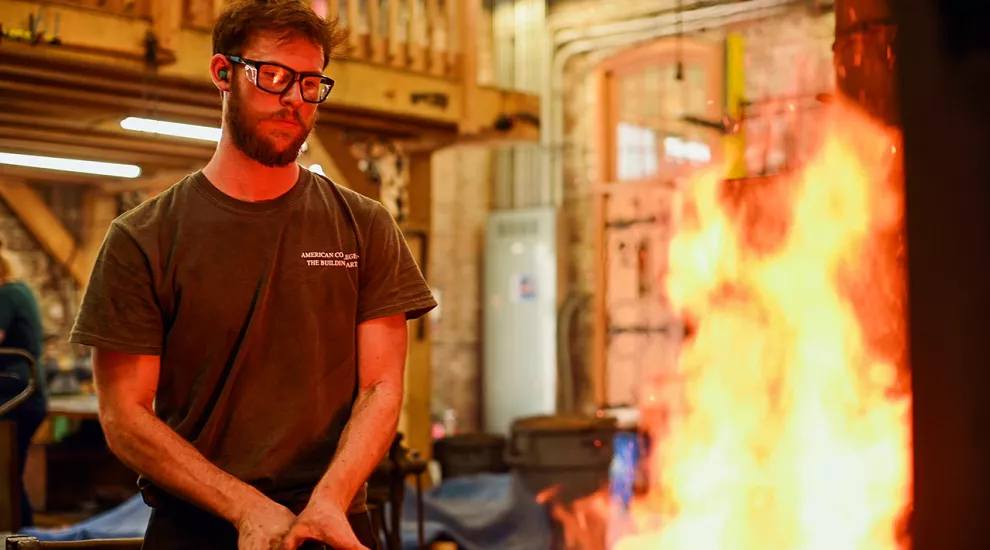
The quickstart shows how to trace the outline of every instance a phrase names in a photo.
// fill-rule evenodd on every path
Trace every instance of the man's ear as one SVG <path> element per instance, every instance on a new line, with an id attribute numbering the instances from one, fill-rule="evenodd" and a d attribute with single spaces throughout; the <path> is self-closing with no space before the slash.
<path id="1" fill-rule="evenodd" d="M 211 58 L 210 67 L 211 77 L 214 83 L 221 92 L 230 92 L 230 83 L 233 76 L 233 71 L 231 63 L 227 60 L 225 56 L 221 54 L 216 54 Z"/>

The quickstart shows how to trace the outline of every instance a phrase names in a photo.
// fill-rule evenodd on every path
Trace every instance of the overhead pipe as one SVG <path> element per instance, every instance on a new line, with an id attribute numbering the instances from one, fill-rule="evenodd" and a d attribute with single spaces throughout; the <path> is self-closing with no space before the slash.
<path id="1" fill-rule="evenodd" d="M 760 9 L 770 9 L 778 7 L 785 2 L 781 0 L 750 0 L 741 2 L 737 0 L 710 0 L 697 2 L 684 6 L 683 9 L 669 7 L 653 16 L 630 19 L 581 28 L 565 28 L 556 30 L 553 34 L 554 40 L 559 43 L 570 42 L 583 39 L 597 38 L 614 35 L 618 32 L 634 32 L 645 31 L 680 22 L 687 23 L 710 17 L 717 12 L 719 16 Z"/>
<path id="2" fill-rule="evenodd" d="M 652 15 L 671 8 L 671 0 L 639 0 L 634 3 L 624 2 L 620 3 L 600 2 L 592 6 L 583 5 L 580 9 L 573 12 L 566 12 L 555 14 L 547 19 L 548 28 L 552 31 L 570 27 L 576 27 L 586 25 L 590 15 L 596 20 L 607 20 L 628 19 Z"/>

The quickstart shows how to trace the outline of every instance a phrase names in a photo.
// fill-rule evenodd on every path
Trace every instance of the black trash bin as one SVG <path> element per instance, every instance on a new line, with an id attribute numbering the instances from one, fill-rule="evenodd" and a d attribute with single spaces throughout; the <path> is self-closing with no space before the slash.
<path id="1" fill-rule="evenodd" d="M 434 442 L 433 456 L 440 466 L 443 478 L 447 479 L 486 473 L 504 473 L 509 471 L 509 467 L 505 460 L 506 438 L 498 435 L 481 433 L 469 433 L 445 437 Z"/>
<path id="2" fill-rule="evenodd" d="M 607 487 L 610 467 L 613 455 L 613 440 L 617 430 L 616 419 L 579 416 L 541 416 L 517 419 L 513 424 L 507 451 L 507 460 L 525 487 L 537 495 L 552 488 L 557 502 L 566 502 L 588 496 Z"/>

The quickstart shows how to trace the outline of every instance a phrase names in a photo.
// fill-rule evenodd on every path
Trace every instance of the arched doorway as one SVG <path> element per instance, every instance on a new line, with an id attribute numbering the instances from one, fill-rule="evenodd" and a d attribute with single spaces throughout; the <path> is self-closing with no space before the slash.
<path id="1" fill-rule="evenodd" d="M 674 363 L 681 333 L 665 308 L 659 279 L 669 238 L 670 180 L 686 167 L 718 162 L 721 148 L 720 134 L 704 123 L 719 123 L 723 112 L 723 41 L 672 37 L 621 52 L 601 63 L 598 72 L 599 100 L 597 158 L 598 183 L 595 187 L 596 284 L 593 315 L 594 335 L 592 354 L 596 404 L 600 407 L 639 404 L 651 382 L 659 380 Z"/>

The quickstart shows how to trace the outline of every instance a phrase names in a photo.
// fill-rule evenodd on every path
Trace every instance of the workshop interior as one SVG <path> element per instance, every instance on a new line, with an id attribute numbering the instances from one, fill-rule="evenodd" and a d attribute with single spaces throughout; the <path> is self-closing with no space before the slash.
<path id="1" fill-rule="evenodd" d="M 295 162 L 381 204 L 391 214 L 439 305 L 410 323 L 398 434 L 368 481 L 368 506 L 384 550 L 955 550 L 985 548 L 990 534 L 990 410 L 986 326 L 990 221 L 990 143 L 988 6 L 928 0 L 306 0 L 315 12 L 349 32 L 324 72 L 336 82 Z M 7 549 L 140 548 L 152 511 L 137 488 L 137 475 L 109 450 L 101 424 L 91 350 L 67 339 L 110 223 L 206 165 L 220 141 L 221 102 L 209 70 L 212 28 L 227 0 L 0 0 L 0 240 L 19 277 L 38 298 L 45 337 L 40 357 L 0 341 L 0 356 L 19 356 L 34 366 L 29 381 L 0 371 L 0 385 L 21 388 L 0 407 L 0 537 Z M 16 410 L 44 387 L 49 406 L 19 473 Z"/>

